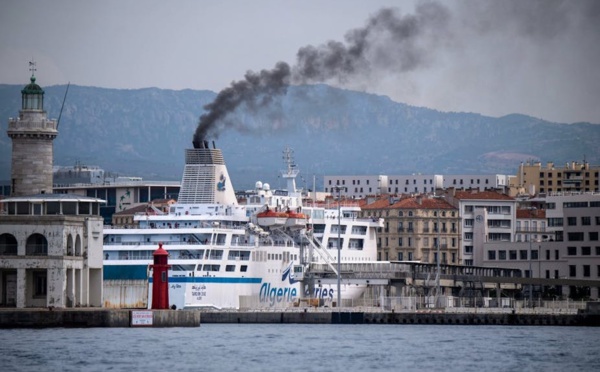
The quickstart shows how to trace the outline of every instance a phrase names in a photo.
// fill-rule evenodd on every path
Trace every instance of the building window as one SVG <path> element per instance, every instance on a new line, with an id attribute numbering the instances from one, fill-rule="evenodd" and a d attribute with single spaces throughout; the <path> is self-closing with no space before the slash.
<path id="1" fill-rule="evenodd" d="M 591 247 L 581 247 L 581 255 L 583 256 L 587 256 L 591 255 Z"/>
<path id="2" fill-rule="evenodd" d="M 399 261 L 403 261 L 403 252 L 398 252 L 398 259 Z"/>
<path id="3" fill-rule="evenodd" d="M 465 253 L 468 254 L 472 254 L 473 252 L 473 246 L 467 245 L 469 246 L 465 246 Z"/>
<path id="4" fill-rule="evenodd" d="M 569 265 L 569 275 L 571 278 L 576 277 L 576 265 Z"/>
<path id="5" fill-rule="evenodd" d="M 587 216 L 583 217 L 581 217 L 581 224 L 584 226 L 590 226 L 591 224 L 591 217 Z"/>
<path id="6" fill-rule="evenodd" d="M 598 241 L 598 232 L 589 232 L 589 241 Z"/>
<path id="7" fill-rule="evenodd" d="M 510 250 L 509 253 L 509 259 L 512 260 L 516 260 L 517 258 L 517 251 L 515 250 Z"/>
<path id="8" fill-rule="evenodd" d="M 506 260 L 506 251 L 504 250 L 500 250 L 498 251 L 499 255 L 499 260 Z"/>
<path id="9" fill-rule="evenodd" d="M 34 297 L 45 297 L 47 294 L 47 272 L 43 271 L 34 271 L 33 273 Z"/>
<path id="10" fill-rule="evenodd" d="M 491 250 L 489 251 L 488 252 L 488 260 L 495 260 L 496 258 L 496 251 Z"/>
<path id="11" fill-rule="evenodd" d="M 577 252 L 577 248 L 575 247 L 567 247 L 567 254 L 570 256 L 574 256 L 578 253 L 575 252 Z"/>
<path id="12" fill-rule="evenodd" d="M 583 265 L 583 277 L 590 277 L 590 265 Z"/>
<path id="13" fill-rule="evenodd" d="M 534 260 L 538 260 L 539 257 L 538 252 L 539 254 L 538 250 L 532 250 L 531 253 L 531 259 Z"/>
<path id="14" fill-rule="evenodd" d="M 568 241 L 584 241 L 584 233 L 582 232 L 569 232 L 567 236 L 568 236 Z"/>
<path id="15" fill-rule="evenodd" d="M 528 256 L 528 254 L 527 250 L 520 250 L 519 252 L 520 260 L 527 260 Z"/>
<path id="16" fill-rule="evenodd" d="M 48 243 L 46 239 L 43 235 L 35 233 L 27 238 L 26 247 L 26 255 L 43 256 L 48 256 Z"/>
<path id="17" fill-rule="evenodd" d="M 408 252 L 408 259 L 409 261 L 413 261 L 413 252 Z"/>

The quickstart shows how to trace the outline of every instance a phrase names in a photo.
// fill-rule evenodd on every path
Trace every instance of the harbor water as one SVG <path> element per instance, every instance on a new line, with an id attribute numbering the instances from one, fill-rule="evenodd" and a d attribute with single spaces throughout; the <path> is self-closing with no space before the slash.
<path id="1" fill-rule="evenodd" d="M 595 327 L 423 325 L 363 325 L 247 324 L 207 324 L 197 328 L 164 328 L 18 329 L 0 330 L 0 366 L 3 371 L 205 371 L 447 371 L 597 371 L 600 364 L 598 349 L 600 333 Z"/>

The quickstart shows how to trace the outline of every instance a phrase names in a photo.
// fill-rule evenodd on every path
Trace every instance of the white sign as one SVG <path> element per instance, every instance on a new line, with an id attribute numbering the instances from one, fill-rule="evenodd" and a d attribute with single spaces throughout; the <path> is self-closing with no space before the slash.
<path id="1" fill-rule="evenodd" d="M 131 314 L 131 326 L 152 326 L 153 324 L 153 312 L 151 311 L 132 311 Z"/>

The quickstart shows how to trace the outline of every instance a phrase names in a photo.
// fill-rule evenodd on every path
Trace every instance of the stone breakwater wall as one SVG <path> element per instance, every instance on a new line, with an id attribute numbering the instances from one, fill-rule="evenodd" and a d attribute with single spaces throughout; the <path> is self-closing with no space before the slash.
<path id="1" fill-rule="evenodd" d="M 538 325 L 561 326 L 600 326 L 600 315 L 590 314 L 561 314 L 557 315 L 539 314 L 487 314 L 483 313 L 471 314 L 436 312 L 407 312 L 401 313 L 383 312 L 253 312 L 202 312 L 202 324 L 219 323 L 238 323 L 242 324 L 265 323 L 279 323 L 284 324 L 288 323 L 309 324 L 376 324 L 405 325 L 434 324 L 457 325 Z"/>
<path id="2" fill-rule="evenodd" d="M 102 309 L 64 310 L 54 310 L 40 309 L 36 310 L 24 309 L 12 310 L 3 308 L 0 312 L 0 328 L 41 328 L 64 327 L 84 328 L 90 327 L 200 327 L 200 312 L 194 311 L 152 310 L 137 311 L 133 310 Z"/>

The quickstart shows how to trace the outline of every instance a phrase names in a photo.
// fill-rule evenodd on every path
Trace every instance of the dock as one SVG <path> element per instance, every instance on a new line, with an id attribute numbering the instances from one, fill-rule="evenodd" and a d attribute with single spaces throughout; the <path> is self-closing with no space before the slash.
<path id="1" fill-rule="evenodd" d="M 474 308 L 440 309 L 429 309 L 413 311 L 379 311 L 375 309 L 366 309 L 362 311 L 358 309 L 342 308 L 338 312 L 336 308 L 322 309 L 301 309 L 290 311 L 206 311 L 202 312 L 202 324 L 227 323 L 252 324 L 261 323 L 302 324 L 379 324 L 402 325 L 424 325 L 428 324 L 451 325 L 493 325 L 544 326 L 600 326 L 600 303 L 588 303 L 586 310 L 569 311 L 565 309 L 518 309 Z"/>
<path id="2" fill-rule="evenodd" d="M 55 328 L 59 327 L 70 328 L 115 327 L 199 327 L 201 314 L 197 311 L 151 310 L 111 309 L 89 308 L 91 309 L 0 309 L 0 329 L 17 328 Z"/>

